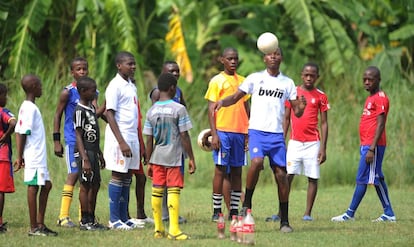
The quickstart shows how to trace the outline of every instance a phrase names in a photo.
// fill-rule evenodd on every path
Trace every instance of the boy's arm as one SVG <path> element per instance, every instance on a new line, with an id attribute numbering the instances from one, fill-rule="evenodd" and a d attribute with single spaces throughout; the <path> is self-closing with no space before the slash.
<path id="1" fill-rule="evenodd" d="M 185 105 L 183 106 L 187 107 L 183 94 L 182 90 L 180 90 L 181 92 L 180 100 L 180 104 Z"/>
<path id="2" fill-rule="evenodd" d="M 209 108 L 209 112 L 213 112 L 217 111 L 222 107 L 226 107 L 234 104 L 239 100 L 247 94 L 239 89 L 237 89 L 239 90 L 232 95 L 230 95 L 223 99 L 218 101 L 214 104 L 212 106 L 213 109 L 211 111 Z"/>
<path id="3" fill-rule="evenodd" d="M 85 173 L 89 174 L 91 171 L 91 165 L 88 157 L 84 147 L 82 135 L 82 130 L 79 126 L 75 131 L 76 131 L 76 144 L 80 157 L 82 160 L 82 172 Z"/>
<path id="4" fill-rule="evenodd" d="M 220 148 L 220 142 L 219 138 L 217 134 L 216 123 L 216 114 L 215 114 L 213 105 L 215 102 L 209 100 L 208 103 L 209 114 L 208 115 L 209 123 L 211 132 L 212 140 L 211 144 L 212 148 L 212 149 L 217 150 Z"/>
<path id="5" fill-rule="evenodd" d="M 321 134 L 322 136 L 320 146 L 320 150 L 318 156 L 318 160 L 320 165 L 326 161 L 326 151 L 328 135 L 328 126 L 327 111 L 323 111 L 325 112 L 321 112 Z"/>
<path id="6" fill-rule="evenodd" d="M 16 123 L 17 122 L 15 118 L 13 117 L 14 118 L 10 118 L 8 122 L 9 127 L 8 128 L 1 138 L 0 139 L 0 145 L 4 144 L 4 143 L 11 135 L 14 131 Z"/>
<path id="7" fill-rule="evenodd" d="M 286 140 L 288 133 L 290 125 L 291 108 L 290 110 L 290 108 L 285 106 L 285 112 L 283 120 L 283 131 L 285 140 Z"/>
<path id="8" fill-rule="evenodd" d="M 158 88 L 155 88 L 151 91 L 150 96 L 152 103 L 153 104 L 157 101 L 159 100 L 160 96 L 160 92 Z"/>
<path id="9" fill-rule="evenodd" d="M 148 177 L 152 178 L 152 166 L 149 162 L 150 159 L 153 151 L 153 136 L 151 135 L 147 135 L 146 142 L 146 156 L 144 162 L 144 163 L 148 165 L 147 173 Z"/>
<path id="10" fill-rule="evenodd" d="M 106 111 L 106 117 L 109 125 L 118 143 L 123 156 L 127 157 L 131 157 L 133 155 L 129 146 L 125 141 L 119 129 L 119 127 L 115 119 L 115 114 L 114 110 L 110 109 Z"/>
<path id="11" fill-rule="evenodd" d="M 375 149 L 380 138 L 385 128 L 386 117 L 384 112 L 383 114 L 378 115 L 376 119 L 377 125 L 374 138 L 370 146 L 365 158 L 367 165 L 371 164 L 373 162 L 375 151 Z"/>
<path id="12" fill-rule="evenodd" d="M 17 157 L 14 163 L 14 171 L 16 172 L 22 168 L 23 166 L 24 168 L 23 152 L 26 142 L 26 136 L 27 135 L 23 134 L 16 133 L 16 143 L 17 153 Z"/>
<path id="13" fill-rule="evenodd" d="M 295 100 L 289 100 L 292 108 L 296 117 L 300 118 L 302 116 L 307 103 L 305 98 L 302 94 L 300 97 Z"/>
<path id="14" fill-rule="evenodd" d="M 63 157 L 63 147 L 60 140 L 60 129 L 63 112 L 67 104 L 69 97 L 69 91 L 65 88 L 61 93 L 59 99 L 57 107 L 55 112 L 54 119 L 53 137 L 54 143 L 54 151 L 55 155 L 59 157 Z"/>
<path id="15" fill-rule="evenodd" d="M 191 142 L 188 132 L 189 131 L 183 131 L 185 132 L 181 132 L 180 135 L 184 149 L 189 158 L 189 168 L 188 170 L 190 174 L 193 174 L 195 172 L 196 168 L 196 164 L 194 158 Z"/>

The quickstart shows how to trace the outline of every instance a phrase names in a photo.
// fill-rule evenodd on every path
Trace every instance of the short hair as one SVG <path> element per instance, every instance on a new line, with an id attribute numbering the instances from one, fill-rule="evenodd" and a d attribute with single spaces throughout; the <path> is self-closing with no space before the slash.
<path id="1" fill-rule="evenodd" d="M 88 67 L 88 61 L 83 57 L 75 57 L 75 58 L 71 60 L 70 67 L 71 70 L 73 70 L 73 64 L 76 62 L 85 62 L 87 65 Z"/>
<path id="2" fill-rule="evenodd" d="M 168 91 L 168 90 L 171 86 L 175 86 L 177 85 L 177 81 L 175 77 L 175 76 L 170 73 L 162 73 L 158 78 L 158 88 L 159 90 L 164 92 Z"/>
<path id="3" fill-rule="evenodd" d="M 123 51 L 119 52 L 116 56 L 115 61 L 116 65 L 122 63 L 123 60 L 127 57 L 134 58 L 133 54 L 129 52 L 125 51 Z"/>
<path id="4" fill-rule="evenodd" d="M 319 75 L 319 67 L 316 63 L 312 62 L 307 62 L 307 64 L 306 62 L 302 68 L 302 72 L 306 67 L 313 67 L 315 68 L 318 75 Z"/>
<path id="5" fill-rule="evenodd" d="M 373 71 L 376 75 L 378 78 L 379 79 L 381 79 L 381 73 L 378 67 L 376 66 L 368 66 L 366 69 L 366 71 Z"/>
<path id="6" fill-rule="evenodd" d="M 232 47 L 227 47 L 223 49 L 221 56 L 223 56 L 227 53 L 229 52 L 233 52 L 238 53 L 238 50 L 236 48 Z"/>
<path id="7" fill-rule="evenodd" d="M 77 88 L 78 92 L 82 92 L 84 90 L 88 89 L 96 84 L 95 80 L 92 79 L 92 78 L 85 76 L 83 76 L 77 80 Z"/>
<path id="8" fill-rule="evenodd" d="M 7 94 L 8 90 L 6 85 L 2 83 L 0 83 L 0 95 Z"/>
<path id="9" fill-rule="evenodd" d="M 179 64 L 175 61 L 171 60 L 168 60 L 163 63 L 163 67 L 170 64 L 178 65 Z"/>
<path id="10" fill-rule="evenodd" d="M 31 92 L 33 86 L 36 82 L 40 83 L 40 79 L 37 75 L 33 74 L 25 74 L 21 80 L 21 85 L 23 89 L 26 94 Z"/>

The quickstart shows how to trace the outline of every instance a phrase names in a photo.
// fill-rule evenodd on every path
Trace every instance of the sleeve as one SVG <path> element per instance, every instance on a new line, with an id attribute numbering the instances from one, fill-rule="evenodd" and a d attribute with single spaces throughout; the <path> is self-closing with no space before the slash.
<path id="1" fill-rule="evenodd" d="M 218 84 L 213 78 L 209 83 L 209 84 L 208 88 L 204 97 L 205 99 L 213 102 L 217 102 L 218 100 L 218 94 L 217 92 L 219 91 Z"/>
<path id="2" fill-rule="evenodd" d="M 151 136 L 153 135 L 153 131 L 152 131 L 153 129 L 151 123 L 149 119 L 149 115 L 151 111 L 152 107 L 148 110 L 148 111 L 146 115 L 146 117 L 143 128 L 142 133 L 145 135 Z"/>
<path id="3" fill-rule="evenodd" d="M 112 86 L 115 84 L 111 81 L 107 88 L 105 92 L 106 108 L 106 109 L 110 109 L 116 111 L 117 111 L 118 107 L 118 87 Z"/>
<path id="4" fill-rule="evenodd" d="M 75 108 L 77 109 L 75 110 L 73 118 L 74 126 L 75 129 L 79 128 L 83 128 L 82 127 L 84 123 L 83 117 L 82 110 L 78 109 L 80 108 Z"/>
<path id="5" fill-rule="evenodd" d="M 180 132 L 184 132 L 189 130 L 192 128 L 192 124 L 188 113 L 185 107 L 182 107 L 178 112 L 178 127 Z"/>
<path id="6" fill-rule="evenodd" d="M 19 117 L 18 124 L 16 124 L 15 131 L 16 132 L 20 134 L 29 135 L 30 135 L 33 127 L 34 116 L 35 112 L 34 109 L 35 108 L 22 106 L 22 107 L 19 112 Z"/>
<path id="7" fill-rule="evenodd" d="M 289 82 L 290 87 L 289 85 L 288 99 L 291 100 L 296 100 L 297 98 L 297 89 L 293 81 L 294 80 L 289 79 L 290 83 Z"/>
<path id="8" fill-rule="evenodd" d="M 244 81 L 240 84 L 239 89 L 247 94 L 252 94 L 254 88 L 253 79 L 252 80 L 253 75 L 250 75 L 246 77 Z"/>
<path id="9" fill-rule="evenodd" d="M 327 96 L 325 95 L 327 94 L 322 94 L 320 100 L 320 108 L 321 112 L 324 112 L 329 110 L 330 108 L 330 107 Z"/>
<path id="10" fill-rule="evenodd" d="M 291 109 L 291 105 L 289 100 L 286 100 L 285 103 L 285 107 L 289 108 L 290 109 Z"/>

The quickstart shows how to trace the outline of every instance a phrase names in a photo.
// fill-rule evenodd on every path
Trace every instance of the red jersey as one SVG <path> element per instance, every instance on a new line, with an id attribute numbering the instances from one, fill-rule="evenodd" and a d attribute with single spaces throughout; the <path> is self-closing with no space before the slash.
<path id="1" fill-rule="evenodd" d="M 7 109 L 5 108 L 1 108 L 0 106 L 0 137 L 3 136 L 9 127 L 9 122 L 11 119 L 15 119 L 14 115 Z M 11 138 L 9 137 L 5 142 L 5 144 L 0 146 L 0 161 L 11 161 Z"/>
<path id="2" fill-rule="evenodd" d="M 389 109 L 389 100 L 387 96 L 384 91 L 380 91 L 375 94 L 370 96 L 366 99 L 362 115 L 361 117 L 359 130 L 360 134 L 360 141 L 361 145 L 371 145 L 373 140 L 375 136 L 375 132 L 377 127 L 377 117 L 381 114 L 385 114 L 385 122 L 386 120 Z M 385 128 L 378 141 L 377 145 L 386 146 L 386 134 Z"/>
<path id="3" fill-rule="evenodd" d="M 294 113 L 288 100 L 285 105 L 291 110 L 291 132 L 290 139 L 302 142 L 316 141 L 320 140 L 318 125 L 318 116 L 319 112 L 324 112 L 329 110 L 330 108 L 326 94 L 320 90 L 315 88 L 310 91 L 305 90 L 298 86 L 297 89 L 297 93 L 298 97 L 304 96 L 306 100 L 307 104 L 303 114 L 300 118 L 297 118 Z"/>

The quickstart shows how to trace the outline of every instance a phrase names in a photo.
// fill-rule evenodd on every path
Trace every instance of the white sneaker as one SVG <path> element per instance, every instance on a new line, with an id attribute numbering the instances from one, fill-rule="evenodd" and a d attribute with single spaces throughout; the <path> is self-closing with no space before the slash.
<path id="1" fill-rule="evenodd" d="M 132 230 L 133 228 L 129 226 L 120 220 L 119 220 L 115 222 L 113 222 L 109 221 L 108 227 L 111 229 L 118 230 Z"/>
<path id="2" fill-rule="evenodd" d="M 125 222 L 125 224 L 133 229 L 140 228 L 144 228 L 145 224 L 138 224 L 133 221 L 130 219 L 129 220 Z"/>
<path id="3" fill-rule="evenodd" d="M 380 217 L 374 220 L 371 221 L 374 222 L 396 222 L 396 217 L 394 216 L 387 216 L 389 215 L 382 214 Z"/>
<path id="4" fill-rule="evenodd" d="M 331 218 L 331 221 L 336 222 L 354 221 L 354 217 L 349 216 L 347 213 L 344 213 L 344 214 Z"/>

